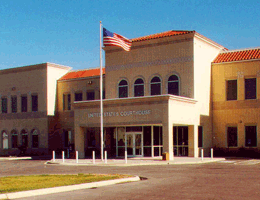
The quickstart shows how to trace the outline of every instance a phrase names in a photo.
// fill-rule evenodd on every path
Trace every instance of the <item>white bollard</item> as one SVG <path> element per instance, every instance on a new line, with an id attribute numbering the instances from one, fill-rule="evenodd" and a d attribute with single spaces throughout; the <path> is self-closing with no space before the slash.
<path id="1" fill-rule="evenodd" d="M 93 164 L 95 164 L 95 151 L 92 152 Z"/>
<path id="2" fill-rule="evenodd" d="M 105 151 L 105 164 L 107 164 L 107 151 Z"/>
<path id="3" fill-rule="evenodd" d="M 203 161 L 204 155 L 204 151 L 205 150 L 201 149 L 201 161 Z"/>
<path id="4" fill-rule="evenodd" d="M 213 148 L 211 148 L 211 159 L 213 159 Z"/>
<path id="5" fill-rule="evenodd" d="M 127 151 L 125 151 L 125 162 L 127 165 Z"/>
<path id="6" fill-rule="evenodd" d="M 65 155 L 64 157 L 64 151 L 62 151 L 62 161 L 64 164 L 65 158 L 64 159 Z"/>
<path id="7" fill-rule="evenodd" d="M 76 163 L 78 163 L 78 151 L 76 151 Z"/>
<path id="8" fill-rule="evenodd" d="M 53 160 L 55 163 L 55 151 L 53 151 Z"/>

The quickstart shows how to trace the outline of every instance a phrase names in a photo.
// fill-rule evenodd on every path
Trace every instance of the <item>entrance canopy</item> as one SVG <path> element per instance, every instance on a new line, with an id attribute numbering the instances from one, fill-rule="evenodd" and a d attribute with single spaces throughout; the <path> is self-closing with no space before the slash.
<path id="1" fill-rule="evenodd" d="M 199 125 L 200 116 L 194 99 L 171 95 L 158 95 L 160 96 L 137 97 L 133 98 L 107 99 L 104 100 L 104 127 L 123 127 L 142 126 L 140 127 L 149 126 L 158 126 L 162 127 L 163 151 L 168 152 L 173 159 L 173 125 Z M 86 145 L 84 141 L 86 140 L 86 128 L 100 127 L 100 114 L 99 101 L 84 101 L 82 102 L 75 102 L 74 107 L 75 111 L 74 115 L 75 123 L 75 149 L 78 150 L 81 157 L 85 156 Z M 144 151 L 143 146 L 144 146 L 141 131 L 137 132 L 130 132 L 124 135 L 124 142 L 130 147 L 126 149 L 132 156 L 142 156 Z"/>

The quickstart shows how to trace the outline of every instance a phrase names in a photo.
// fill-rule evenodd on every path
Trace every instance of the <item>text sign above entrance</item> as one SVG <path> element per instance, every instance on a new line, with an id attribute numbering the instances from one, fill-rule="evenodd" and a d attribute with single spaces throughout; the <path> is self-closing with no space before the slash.
<path id="1" fill-rule="evenodd" d="M 103 115 L 105 117 L 115 117 L 119 116 L 124 117 L 134 115 L 149 115 L 151 114 L 151 110 L 139 110 L 137 111 L 130 111 L 114 112 L 104 112 Z M 88 118 L 99 117 L 102 115 L 99 113 L 88 113 Z"/>

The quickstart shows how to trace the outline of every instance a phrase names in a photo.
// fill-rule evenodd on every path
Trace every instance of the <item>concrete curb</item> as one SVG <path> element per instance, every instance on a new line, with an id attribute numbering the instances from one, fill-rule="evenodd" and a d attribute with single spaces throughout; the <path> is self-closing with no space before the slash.
<path id="1" fill-rule="evenodd" d="M 180 161 L 166 161 L 140 162 L 136 161 L 131 163 L 131 162 L 128 161 L 128 163 L 120 162 L 111 162 L 106 164 L 103 162 L 97 162 L 94 164 L 91 162 L 84 162 L 80 163 L 72 162 L 63 162 L 65 163 L 54 161 L 48 161 L 44 163 L 46 164 L 50 164 L 70 166 L 97 166 L 112 167 L 116 166 L 120 167 L 139 166 L 148 166 L 167 165 L 177 165 L 196 164 L 203 164 L 208 163 L 217 162 L 225 160 L 224 158 L 218 158 L 216 159 L 207 159 L 195 161 L 188 161 L 184 162 Z"/>
<path id="2" fill-rule="evenodd" d="M 93 188 L 111 185 L 121 183 L 129 182 L 140 181 L 140 179 L 137 175 L 136 177 L 134 177 L 119 179 L 105 181 L 101 181 L 97 182 L 89 183 L 75 185 L 63 186 L 51 188 L 47 188 L 34 190 L 18 192 L 4 194 L 0 194 L 0 199 L 14 199 L 27 197 L 43 195 L 56 193 L 72 191 L 76 190 Z"/>
<path id="3" fill-rule="evenodd" d="M 0 161 L 3 160 L 29 160 L 33 158 L 31 157 L 0 157 Z"/>

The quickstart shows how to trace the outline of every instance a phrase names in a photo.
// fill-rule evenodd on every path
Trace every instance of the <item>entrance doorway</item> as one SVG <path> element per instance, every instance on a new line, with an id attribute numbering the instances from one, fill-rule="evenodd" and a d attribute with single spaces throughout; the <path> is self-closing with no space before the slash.
<path id="1" fill-rule="evenodd" d="M 129 132 L 125 134 L 125 149 L 127 152 L 128 157 L 132 157 L 143 156 L 143 143 L 142 132 Z"/>
<path id="2" fill-rule="evenodd" d="M 174 155 L 177 156 L 188 156 L 188 127 L 186 126 L 178 126 L 173 128 L 173 133 Z"/>

